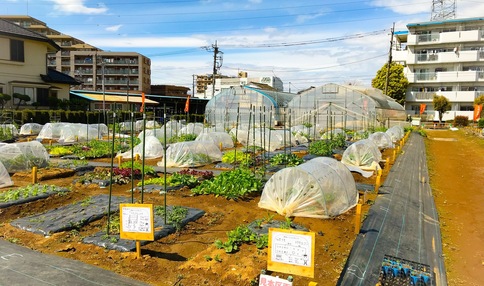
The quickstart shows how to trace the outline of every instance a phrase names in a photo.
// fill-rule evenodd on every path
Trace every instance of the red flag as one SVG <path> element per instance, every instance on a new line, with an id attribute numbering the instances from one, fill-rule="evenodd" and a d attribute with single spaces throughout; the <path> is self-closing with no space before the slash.
<path id="1" fill-rule="evenodd" d="M 144 112 L 145 98 L 145 94 L 146 93 L 142 92 L 141 103 L 140 112 Z"/>
<path id="2" fill-rule="evenodd" d="M 420 116 L 423 112 L 424 114 L 424 112 L 426 108 L 426 104 L 420 104 Z"/>
<path id="3" fill-rule="evenodd" d="M 482 103 L 481 105 L 474 105 L 474 115 L 473 120 L 476 121 L 480 118 L 481 112 L 483 107 Z"/>
<path id="4" fill-rule="evenodd" d="M 189 107 L 190 95 L 188 95 L 185 105 L 184 112 L 187 113 L 189 112 Z"/>

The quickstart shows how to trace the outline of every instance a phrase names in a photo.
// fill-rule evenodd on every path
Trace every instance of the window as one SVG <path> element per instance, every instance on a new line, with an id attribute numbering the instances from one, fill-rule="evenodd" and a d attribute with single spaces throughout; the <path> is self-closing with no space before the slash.
<path id="1" fill-rule="evenodd" d="M 45 88 L 37 88 L 37 98 L 36 102 L 37 102 L 42 106 L 48 106 L 49 104 L 49 99 L 48 101 L 49 94 L 49 90 Z"/>
<path id="2" fill-rule="evenodd" d="M 34 88 L 30 87 L 13 87 L 13 93 L 12 95 L 16 93 L 27 95 L 30 97 L 30 101 L 26 102 L 28 103 L 31 103 L 36 101 L 34 92 Z M 19 100 L 15 98 L 13 98 L 13 103 L 14 105 L 18 104 Z M 24 101 L 23 103 L 25 103 Z"/>
<path id="3" fill-rule="evenodd" d="M 24 62 L 24 42 L 19 40 L 11 39 L 10 42 L 10 60 L 13 61 Z"/>

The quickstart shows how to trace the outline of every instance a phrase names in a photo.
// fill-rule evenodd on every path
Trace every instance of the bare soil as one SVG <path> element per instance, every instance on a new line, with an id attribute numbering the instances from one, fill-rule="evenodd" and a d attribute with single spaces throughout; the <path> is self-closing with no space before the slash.
<path id="1" fill-rule="evenodd" d="M 105 220 L 94 222 L 76 231 L 62 232 L 46 237 L 21 230 L 11 226 L 9 222 L 17 218 L 39 213 L 84 199 L 89 196 L 108 193 L 110 188 L 102 189 L 95 185 L 85 185 L 71 184 L 77 177 L 57 178 L 51 179 L 47 174 L 43 183 L 71 187 L 73 191 L 63 196 L 55 196 L 42 200 L 0 210 L 0 238 L 43 252 L 78 260 L 154 285 L 251 285 L 267 264 L 267 249 L 259 250 L 253 245 L 243 245 L 235 254 L 228 254 L 213 245 L 216 239 L 226 240 L 226 233 L 240 225 L 275 215 L 273 219 L 285 221 L 283 217 L 258 207 L 259 196 L 244 200 L 234 201 L 212 196 L 192 196 L 190 190 L 185 188 L 166 194 L 166 204 L 191 207 L 204 210 L 206 214 L 198 220 L 189 224 L 181 231 L 143 246 L 141 251 L 142 257 L 138 259 L 134 253 L 117 252 L 81 242 L 82 238 L 105 229 Z M 484 171 L 482 162 L 484 158 L 484 139 L 463 132 L 439 131 L 428 131 L 429 137 L 427 141 L 431 185 L 434 191 L 441 221 L 446 267 L 448 274 L 449 285 L 484 285 L 484 223 L 482 219 L 484 212 Z M 315 278 L 295 276 L 294 285 L 307 285 L 312 280 L 323 286 L 335 285 L 348 256 L 356 236 L 354 229 L 355 209 L 338 217 L 326 220 L 295 217 L 294 223 L 301 225 L 316 233 Z M 144 202 L 163 206 L 165 196 L 156 193 L 144 193 Z M 130 185 L 113 185 L 112 194 L 118 196 L 131 196 Z M 24 173 L 13 176 L 15 186 L 24 186 L 31 183 L 30 177 Z M 366 179 L 357 174 L 353 174 L 358 183 L 374 184 L 376 175 Z M 371 205 L 363 204 L 363 217 Z M 369 203 L 376 198 L 376 194 L 368 194 Z M 391 157 L 392 151 L 388 149 L 383 158 Z M 382 183 L 385 179 L 388 171 L 384 169 Z M 135 192 L 135 200 L 140 200 L 140 194 Z M 289 275 L 281 273 L 272 273 L 284 277 Z"/>
<path id="2" fill-rule="evenodd" d="M 458 131 L 442 130 L 428 130 L 427 151 L 430 181 L 439 215 L 442 237 L 445 266 L 447 273 L 448 285 L 484 285 L 484 142 L 484 138 L 477 136 L 470 128 Z"/>

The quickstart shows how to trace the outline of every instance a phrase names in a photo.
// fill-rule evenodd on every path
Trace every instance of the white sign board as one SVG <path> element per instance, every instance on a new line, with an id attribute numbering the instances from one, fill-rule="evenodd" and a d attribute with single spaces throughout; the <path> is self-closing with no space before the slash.
<path id="1" fill-rule="evenodd" d="M 261 274 L 259 280 L 259 286 L 291 286 L 294 284 L 293 283 L 285 279 L 279 278 L 280 277 L 275 277 L 268 275 Z"/>
<path id="2" fill-rule="evenodd" d="M 153 209 L 151 204 L 120 204 L 120 220 L 121 218 L 120 227 L 120 237 L 124 239 L 147 240 L 153 240 L 154 231 L 153 224 Z"/>

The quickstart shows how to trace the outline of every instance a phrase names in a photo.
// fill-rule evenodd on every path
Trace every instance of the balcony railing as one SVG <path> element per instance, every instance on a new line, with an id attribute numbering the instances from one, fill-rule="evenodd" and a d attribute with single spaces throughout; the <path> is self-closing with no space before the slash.
<path id="1" fill-rule="evenodd" d="M 417 54 L 417 61 L 421 62 L 422 61 L 438 61 L 439 57 L 438 58 L 438 54 Z"/>
<path id="2" fill-rule="evenodd" d="M 417 41 L 418 43 L 425 42 L 434 42 L 439 41 L 440 35 L 438 34 L 426 34 L 422 35 L 418 35 L 417 37 Z"/>

